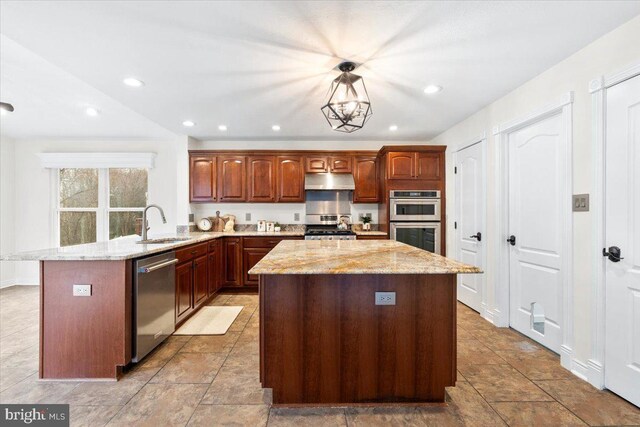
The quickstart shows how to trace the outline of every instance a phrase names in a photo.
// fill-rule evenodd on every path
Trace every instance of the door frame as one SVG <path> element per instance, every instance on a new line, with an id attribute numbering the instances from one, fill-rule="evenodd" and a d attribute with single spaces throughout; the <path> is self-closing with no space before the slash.
<path id="1" fill-rule="evenodd" d="M 575 373 L 581 371 L 574 363 L 572 356 L 573 350 L 573 257 L 573 216 L 571 198 L 573 185 L 572 150 L 572 124 L 573 92 L 566 92 L 558 100 L 517 119 L 497 125 L 493 129 L 495 148 L 495 227 L 493 256 L 495 272 L 494 307 L 493 312 L 494 322 L 497 326 L 508 327 L 510 323 L 510 263 L 502 261 L 510 258 L 509 247 L 504 243 L 509 236 L 509 162 L 508 139 L 510 134 L 532 124 L 556 115 L 560 114 L 563 122 L 564 136 L 561 142 L 564 167 L 564 176 L 560 177 L 563 184 L 561 190 L 564 203 L 562 211 L 563 228 L 566 232 L 562 239 L 563 267 L 561 318 L 562 342 L 560 349 L 561 365 Z"/>
<path id="2" fill-rule="evenodd" d="M 481 266 L 484 272 L 481 276 L 481 305 L 480 316 L 493 323 L 493 318 L 487 302 L 487 279 L 486 275 L 488 254 L 488 246 L 487 217 L 487 161 L 488 153 L 486 131 L 465 143 L 460 144 L 454 153 L 454 169 L 458 165 L 458 153 L 463 150 L 480 143 L 483 163 L 481 170 L 481 188 L 483 193 L 480 209 L 482 213 L 481 227 L 485 236 L 485 245 L 482 247 Z M 459 208 L 458 197 L 459 193 L 457 173 L 454 172 L 455 177 L 454 181 L 455 195 L 455 210 L 454 215 L 456 225 L 459 219 Z M 456 256 L 459 255 L 459 247 L 458 242 L 461 229 L 454 228 L 454 249 Z"/>
<path id="3" fill-rule="evenodd" d="M 594 161 L 593 165 L 594 169 L 592 185 L 591 206 L 593 221 L 593 229 L 594 241 L 592 249 L 592 263 L 594 267 L 592 277 L 591 316 L 593 320 L 591 332 L 591 355 L 586 364 L 586 373 L 587 381 L 599 390 L 605 388 L 605 341 L 606 327 L 605 322 L 606 298 L 606 261 L 602 255 L 602 249 L 606 244 L 605 198 L 606 180 L 605 170 L 606 154 L 606 93 L 608 88 L 640 75 L 640 62 L 630 65 L 622 71 L 609 75 L 602 75 L 590 81 L 588 89 L 591 95 L 592 113 L 592 149 Z"/>

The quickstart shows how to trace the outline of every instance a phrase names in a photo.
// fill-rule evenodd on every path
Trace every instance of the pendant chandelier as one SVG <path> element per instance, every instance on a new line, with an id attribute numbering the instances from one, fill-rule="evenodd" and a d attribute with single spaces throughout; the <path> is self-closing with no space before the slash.
<path id="1" fill-rule="evenodd" d="M 362 128 L 372 114 L 372 109 L 366 88 L 362 77 L 351 73 L 355 69 L 356 64 L 352 62 L 343 62 L 338 67 L 343 73 L 333 81 L 329 90 L 327 101 L 321 110 L 332 129 L 341 132 L 350 133 Z"/>

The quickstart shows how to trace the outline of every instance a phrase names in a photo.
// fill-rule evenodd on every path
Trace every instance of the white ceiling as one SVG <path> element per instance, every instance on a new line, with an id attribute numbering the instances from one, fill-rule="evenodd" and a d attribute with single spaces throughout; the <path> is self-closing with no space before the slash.
<path id="1" fill-rule="evenodd" d="M 19 137 L 31 134 L 55 136 L 137 136 L 142 132 L 153 138 L 165 131 L 207 139 L 231 140 L 235 139 L 376 140 L 427 140 L 443 131 L 618 26 L 640 13 L 640 2 L 594 1 L 540 2 L 304 2 L 105 1 L 31 2 L 0 1 L 0 31 L 3 35 L 1 56 L 1 100 L 15 104 L 16 112 L 2 119 L 3 132 Z M 364 64 L 355 72 L 364 76 L 375 113 L 363 130 L 347 135 L 331 131 L 319 110 L 340 59 L 349 59 Z M 123 86 L 123 77 L 137 76 L 147 84 L 138 90 Z M 78 106 L 92 104 L 103 113 L 97 118 L 87 118 Z M 432 82 L 443 86 L 445 91 L 433 96 L 424 95 L 423 88 Z M 198 123 L 191 129 L 180 125 L 187 118 Z M 283 128 L 276 134 L 270 128 L 277 123 Z M 396 133 L 387 129 L 392 123 L 400 127 Z M 228 132 L 217 131 L 220 124 L 228 125 Z"/>

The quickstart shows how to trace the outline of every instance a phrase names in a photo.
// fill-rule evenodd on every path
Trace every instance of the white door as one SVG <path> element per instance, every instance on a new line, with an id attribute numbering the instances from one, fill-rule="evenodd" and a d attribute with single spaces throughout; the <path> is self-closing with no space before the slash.
<path id="1" fill-rule="evenodd" d="M 455 177 L 456 193 L 456 243 L 457 259 L 462 262 L 484 268 L 483 261 L 483 253 L 486 246 L 486 231 L 484 227 L 484 207 L 485 199 L 483 178 L 484 158 L 482 145 L 485 142 L 480 142 L 456 152 L 456 172 Z M 482 287 L 483 275 L 471 274 L 459 274 L 457 288 L 458 298 L 461 302 L 480 313 L 482 301 Z"/>
<path id="2" fill-rule="evenodd" d="M 606 261 L 605 386 L 640 407 L 640 75 L 612 87 L 606 91 L 606 170 L 605 201 L 606 235 L 605 240 L 607 247 L 616 246 L 621 249 L 620 262 Z"/>
<path id="3" fill-rule="evenodd" d="M 562 342 L 561 323 L 562 316 L 563 264 L 563 244 L 567 231 L 563 221 L 563 206 L 565 170 L 565 139 L 562 112 L 509 133 L 508 139 L 509 165 L 509 210 L 508 223 L 509 234 L 515 238 L 514 244 L 502 242 L 509 245 L 510 315 L 510 326 L 556 352 L 560 351 Z"/>

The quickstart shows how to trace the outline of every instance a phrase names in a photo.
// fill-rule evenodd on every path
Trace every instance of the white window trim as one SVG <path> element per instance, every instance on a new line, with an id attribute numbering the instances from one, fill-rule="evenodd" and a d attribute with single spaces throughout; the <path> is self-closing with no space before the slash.
<path id="1" fill-rule="evenodd" d="M 118 208 L 110 207 L 109 169 L 119 167 L 98 168 L 87 166 L 76 166 L 77 168 L 94 169 L 98 169 L 98 207 L 94 208 L 64 208 L 60 207 L 60 188 L 59 184 L 60 176 L 60 169 L 68 167 L 62 167 L 52 168 L 52 181 L 51 192 L 52 196 L 50 201 L 52 205 L 52 238 L 55 246 L 60 246 L 60 212 L 96 212 L 96 242 L 102 242 L 109 241 L 109 214 L 112 212 L 143 212 L 145 207 Z M 148 169 L 140 166 L 128 166 L 119 168 L 135 168 Z M 147 187 L 147 199 L 148 197 L 148 185 Z"/>
<path id="2" fill-rule="evenodd" d="M 44 168 L 58 169 L 63 168 L 87 168 L 98 169 L 121 168 L 139 168 L 150 169 L 154 168 L 155 164 L 156 153 L 133 152 L 129 153 L 96 153 L 38 153 L 41 163 Z"/>

